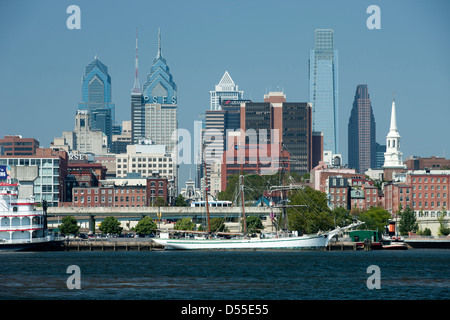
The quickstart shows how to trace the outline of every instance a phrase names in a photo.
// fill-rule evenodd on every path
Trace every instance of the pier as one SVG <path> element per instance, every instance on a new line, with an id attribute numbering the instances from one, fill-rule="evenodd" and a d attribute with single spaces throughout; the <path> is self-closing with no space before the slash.
<path id="1" fill-rule="evenodd" d="M 61 250 L 68 251 L 149 251 L 164 250 L 164 248 L 151 240 L 152 239 L 132 240 L 119 240 L 120 238 L 116 239 L 109 239 L 105 240 L 99 239 L 85 240 L 81 239 L 67 240 L 62 243 Z"/>
<path id="2" fill-rule="evenodd" d="M 325 250 L 330 251 L 337 251 L 335 250 L 344 251 L 355 251 L 357 250 L 357 246 L 356 242 L 340 241 L 330 241 L 325 249 Z"/>

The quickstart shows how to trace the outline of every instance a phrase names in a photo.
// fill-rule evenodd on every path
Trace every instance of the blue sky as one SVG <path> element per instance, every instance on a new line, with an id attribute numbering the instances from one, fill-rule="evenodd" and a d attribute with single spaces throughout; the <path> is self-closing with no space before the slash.
<path id="1" fill-rule="evenodd" d="M 178 88 L 179 127 L 191 130 L 198 115 L 209 108 L 209 93 L 227 70 L 247 98 L 262 102 L 264 93 L 282 88 L 289 101 L 307 102 L 309 98 L 308 75 L 308 57 L 313 45 L 313 36 L 315 28 L 333 28 L 335 36 L 335 47 L 339 52 L 339 131 L 341 152 L 347 160 L 347 127 L 356 87 L 360 83 L 367 83 L 377 126 L 377 141 L 384 144 L 389 125 L 392 94 L 395 89 L 398 123 L 404 157 L 415 155 L 425 157 L 432 155 L 450 157 L 450 100 L 448 96 L 450 92 L 450 2 L 445 0 L 379 1 L 375 0 L 333 1 L 268 1 L 264 0 L 190 1 L 104 1 L 2 1 L 0 5 L 0 99 L 1 117 L 0 136 L 15 134 L 37 138 L 45 148 L 64 131 L 73 130 L 75 112 L 81 99 L 81 79 L 85 67 L 96 56 L 108 67 L 112 80 L 112 98 L 116 106 L 116 120 L 130 120 L 130 94 L 134 79 L 135 33 L 139 28 L 140 82 L 144 83 L 157 51 L 157 33 L 160 26 L 162 34 L 162 54 L 166 58 Z M 370 30 L 366 27 L 367 7 L 374 4 L 381 8 L 381 30 Z M 74 3 L 81 8 L 81 30 L 68 30 L 66 8 Z"/>

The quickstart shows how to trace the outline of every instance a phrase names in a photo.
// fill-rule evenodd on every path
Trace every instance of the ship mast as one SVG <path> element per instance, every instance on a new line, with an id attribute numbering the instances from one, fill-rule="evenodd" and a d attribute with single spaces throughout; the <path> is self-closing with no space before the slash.
<path id="1" fill-rule="evenodd" d="M 241 174 L 239 180 L 241 197 L 241 201 L 242 213 L 243 223 L 244 230 L 243 232 L 245 237 L 247 234 L 247 229 L 245 211 L 245 207 L 244 188 L 244 178 L 242 168 L 242 163 L 241 166 Z"/>
<path id="2" fill-rule="evenodd" d="M 204 191 L 206 204 L 207 217 L 208 229 L 209 233 L 209 237 L 211 237 L 211 233 L 210 216 L 209 210 L 208 193 L 207 173 L 206 159 L 205 157 L 204 148 L 204 143 L 203 145 L 203 160 L 205 175 L 205 187 Z"/>

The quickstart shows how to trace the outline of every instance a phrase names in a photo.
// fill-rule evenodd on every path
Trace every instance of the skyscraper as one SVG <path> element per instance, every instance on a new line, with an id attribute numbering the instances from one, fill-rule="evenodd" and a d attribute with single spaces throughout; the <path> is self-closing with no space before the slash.
<path id="1" fill-rule="evenodd" d="M 138 49 L 136 40 L 135 80 L 131 96 L 132 143 L 137 144 L 142 140 L 150 140 L 157 145 L 164 145 L 167 153 L 171 153 L 176 164 L 174 169 L 175 183 L 175 190 L 177 187 L 178 169 L 177 130 L 178 126 L 177 117 L 177 87 L 170 72 L 166 59 L 162 55 L 161 33 L 158 29 L 158 45 L 157 54 L 153 61 L 153 64 L 141 91 L 138 78 Z"/>
<path id="2" fill-rule="evenodd" d="M 238 90 L 238 86 L 236 85 L 227 71 L 226 71 L 222 77 L 219 83 L 215 86 L 215 90 L 210 92 L 210 110 L 220 110 L 221 108 L 220 104 L 222 100 L 239 100 L 243 99 L 244 92 Z"/>
<path id="3" fill-rule="evenodd" d="M 158 50 L 149 74 L 142 88 L 142 93 L 140 88 L 137 73 L 137 53 L 136 56 L 136 71 L 135 82 L 131 97 L 132 117 L 132 139 L 133 143 L 137 143 L 141 139 L 151 139 L 155 144 L 165 145 L 168 152 L 172 152 L 172 150 L 176 145 L 176 140 L 172 140 L 172 135 L 177 128 L 177 88 L 165 59 L 162 55 L 161 48 L 161 33 L 159 30 L 158 37 Z"/>
<path id="4" fill-rule="evenodd" d="M 350 168 L 354 168 L 358 173 L 363 173 L 369 169 L 377 167 L 377 145 L 375 141 L 376 139 L 376 126 L 374 117 L 367 85 L 365 84 L 360 84 L 357 87 L 348 126 L 348 164 Z"/>
<path id="5" fill-rule="evenodd" d="M 314 46 L 314 50 L 310 50 L 309 69 L 310 93 L 310 101 L 312 105 L 313 131 L 323 133 L 323 151 L 329 150 L 333 153 L 338 153 L 338 77 L 338 68 L 337 64 L 338 58 L 337 50 L 334 50 L 333 37 L 333 30 L 329 29 L 315 29 Z"/>
<path id="6" fill-rule="evenodd" d="M 311 104 L 303 102 L 286 102 L 286 96 L 281 92 L 271 92 L 264 96 L 264 102 L 247 102 L 241 104 L 240 118 L 241 120 L 240 125 L 242 130 L 246 132 L 245 144 L 269 144 L 274 145 L 282 142 L 282 151 L 288 151 L 290 158 L 290 170 L 301 175 L 311 170 L 312 160 L 312 151 Z"/>
<path id="7" fill-rule="evenodd" d="M 112 133 L 112 128 L 115 123 L 115 105 L 112 101 L 111 86 L 111 78 L 108 72 L 108 68 L 96 56 L 90 64 L 86 66 L 82 81 L 82 101 L 79 105 L 78 110 L 85 110 L 91 114 L 98 110 L 102 110 L 96 113 L 103 115 L 97 118 L 97 121 L 91 125 L 92 130 L 101 130 L 108 138 L 108 142 L 111 143 Z"/>

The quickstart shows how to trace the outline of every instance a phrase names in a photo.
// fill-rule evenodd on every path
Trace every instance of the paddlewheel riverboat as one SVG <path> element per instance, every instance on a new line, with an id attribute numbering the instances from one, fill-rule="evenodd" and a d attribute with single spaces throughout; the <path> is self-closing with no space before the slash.
<path id="1" fill-rule="evenodd" d="M 18 194 L 18 184 L 2 182 L 0 184 L 0 251 L 18 251 L 22 250 L 44 248 L 55 243 L 57 239 L 48 234 L 46 213 L 45 206 L 39 211 L 33 198 L 25 199 L 19 199 Z"/>

